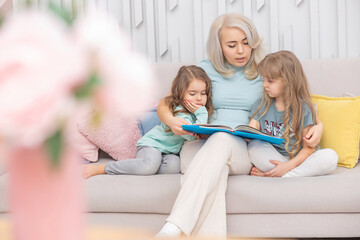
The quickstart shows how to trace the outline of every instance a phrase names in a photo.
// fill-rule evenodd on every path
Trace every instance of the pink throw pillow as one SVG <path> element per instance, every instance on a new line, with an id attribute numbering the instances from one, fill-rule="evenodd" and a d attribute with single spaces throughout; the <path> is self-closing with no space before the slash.
<path id="1" fill-rule="evenodd" d="M 140 131 L 135 117 L 126 117 L 118 115 L 112 116 L 104 116 L 99 126 L 93 126 L 91 123 L 90 118 L 84 121 L 78 123 L 78 127 L 81 133 L 90 141 L 109 155 L 116 160 L 122 160 L 132 158 L 134 158 L 136 154 L 136 143 L 141 137 Z"/>
<path id="2" fill-rule="evenodd" d="M 75 144 L 78 147 L 76 147 L 81 157 L 91 162 L 95 162 L 98 161 L 98 149 L 99 149 L 96 145 L 91 142 L 77 129 L 77 136 L 78 134 L 77 140 Z"/>
<path id="3" fill-rule="evenodd" d="M 71 145 L 74 149 L 82 158 L 87 160 L 91 162 L 96 162 L 98 159 L 98 147 L 90 141 L 79 131 L 77 122 L 78 123 L 79 119 L 84 119 L 88 115 L 87 112 L 89 112 L 87 108 L 81 108 L 73 117 L 68 124 L 67 129 L 67 135 L 69 138 L 68 140 Z"/>

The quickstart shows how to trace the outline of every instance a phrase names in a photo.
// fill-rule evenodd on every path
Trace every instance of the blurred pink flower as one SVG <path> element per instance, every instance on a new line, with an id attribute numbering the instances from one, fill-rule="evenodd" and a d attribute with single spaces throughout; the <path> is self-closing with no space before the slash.
<path id="1" fill-rule="evenodd" d="M 79 19 L 75 24 L 75 37 L 79 44 L 84 47 L 91 65 L 102 81 L 102 85 L 98 90 L 96 94 L 100 104 L 106 114 L 119 113 L 137 115 L 150 106 L 151 102 L 150 100 L 153 93 L 154 87 L 153 74 L 148 61 L 142 56 L 134 51 L 127 36 L 119 27 L 118 23 L 114 20 L 98 13 L 93 12 Z"/>
<path id="2" fill-rule="evenodd" d="M 29 11 L 18 13 L 3 24 L 0 33 L 0 115 L 0 137 L 10 141 L 17 146 L 23 146 L 28 147 L 40 145 L 60 127 L 69 122 L 74 122 L 68 117 L 74 117 L 84 104 L 80 104 L 75 98 L 75 91 L 85 85 L 90 77 L 95 74 L 100 78 L 100 85 L 95 87 L 94 92 L 85 101 L 92 104 L 107 114 L 138 115 L 152 104 L 151 98 L 154 88 L 153 74 L 147 60 L 134 51 L 126 34 L 121 31 L 118 24 L 113 20 L 98 13 L 90 13 L 81 17 L 70 27 L 55 16 L 45 12 L 35 12 Z"/>
<path id="3" fill-rule="evenodd" d="M 68 35 L 68 30 L 62 21 L 47 13 L 30 12 L 19 13 L 3 24 L 0 34 L 0 115 L 0 134 L 17 145 L 28 146 L 34 146 L 40 144 L 53 133 L 71 112 L 74 105 L 74 100 L 71 96 L 74 88 L 84 83 L 87 78 L 88 69 L 86 65 L 85 56 L 79 48 Z"/>

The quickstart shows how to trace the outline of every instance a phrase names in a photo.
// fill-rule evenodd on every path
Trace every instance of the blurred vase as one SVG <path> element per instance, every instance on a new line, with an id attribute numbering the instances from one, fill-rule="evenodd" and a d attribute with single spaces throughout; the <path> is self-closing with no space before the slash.
<path id="1" fill-rule="evenodd" d="M 10 199 L 11 219 L 13 224 L 14 240 L 79 240 L 83 239 L 83 218 L 82 213 L 83 208 L 81 184 L 78 156 L 75 152 L 68 150 L 63 152 L 60 165 L 55 167 L 51 165 L 47 153 L 43 147 L 36 148 L 25 148 L 13 150 L 10 154 Z"/>

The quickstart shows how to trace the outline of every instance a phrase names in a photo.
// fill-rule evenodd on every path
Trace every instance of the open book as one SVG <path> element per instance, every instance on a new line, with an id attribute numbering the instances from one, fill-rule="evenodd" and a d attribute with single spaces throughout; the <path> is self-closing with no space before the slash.
<path id="1" fill-rule="evenodd" d="M 238 136 L 249 139 L 257 139 L 261 140 L 266 141 L 273 144 L 280 145 L 284 140 L 284 139 L 276 137 L 270 136 L 254 128 L 247 125 L 240 125 L 236 127 L 233 129 L 227 126 L 221 125 L 199 124 L 197 125 L 182 125 L 183 129 L 188 131 L 200 134 L 210 135 L 216 132 L 225 132 Z"/>

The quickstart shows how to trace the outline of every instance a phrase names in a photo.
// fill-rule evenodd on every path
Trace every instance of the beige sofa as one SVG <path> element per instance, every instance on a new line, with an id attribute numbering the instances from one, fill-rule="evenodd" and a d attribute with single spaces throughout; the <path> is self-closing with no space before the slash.
<path id="1" fill-rule="evenodd" d="M 227 223 L 229 236 L 264 237 L 360 237 L 360 163 L 354 169 L 347 169 L 339 166 L 335 172 L 328 176 L 299 178 L 264 178 L 248 176 L 229 176 L 227 195 Z M 88 206 L 87 220 L 89 224 L 109 225 L 121 227 L 141 228 L 155 232 L 159 230 L 170 212 L 180 187 L 180 174 L 170 175 L 136 176 L 121 175 L 117 176 L 103 175 L 92 177 L 85 181 L 86 199 Z M 311 86 L 312 93 L 329 96 L 360 95 L 360 58 L 355 59 L 303 60 L 303 65 Z M 156 95 L 159 99 L 169 91 L 170 84 L 181 64 L 158 64 L 154 65 L 158 78 L 160 88 Z M 6 216 L 8 205 L 5 198 L 8 174 L 3 174 L 0 178 L 0 218 Z"/>

